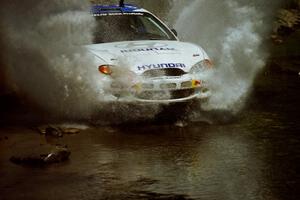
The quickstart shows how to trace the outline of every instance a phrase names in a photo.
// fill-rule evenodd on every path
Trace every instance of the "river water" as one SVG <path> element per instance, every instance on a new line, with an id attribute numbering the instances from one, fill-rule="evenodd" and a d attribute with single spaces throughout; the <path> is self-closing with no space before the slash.
<path id="1" fill-rule="evenodd" d="M 26 109 L 17 107 L 13 111 L 0 101 L 0 200 L 21 199 L 41 200 L 56 199 L 88 200 L 109 199 L 184 199 L 217 200 L 298 200 L 300 196 L 297 188 L 300 178 L 298 174 L 300 118 L 300 78 L 296 72 L 289 75 L 262 73 L 256 81 L 251 94 L 246 102 L 240 100 L 252 87 L 252 81 L 262 67 L 265 56 L 261 51 L 261 41 L 265 33 L 265 23 L 260 23 L 266 10 L 271 10 L 269 5 L 255 7 L 258 1 L 251 1 L 254 6 L 245 6 L 249 3 L 243 0 L 231 1 L 192 1 L 186 4 L 175 0 L 169 14 L 174 17 L 169 20 L 179 32 L 181 38 L 204 46 L 217 64 L 220 74 L 215 80 L 223 80 L 218 92 L 223 98 L 218 99 L 217 105 L 224 103 L 228 108 L 246 107 L 233 118 L 225 113 L 207 113 L 210 123 L 196 122 L 189 122 L 187 126 L 181 127 L 175 126 L 173 122 L 123 124 L 119 126 L 91 126 L 76 135 L 65 136 L 61 139 L 46 139 L 30 127 L 37 122 Z M 50 37 L 32 41 L 25 41 L 30 56 L 21 56 L 17 55 L 10 60 L 22 64 L 30 63 L 27 68 L 14 74 L 22 87 L 36 103 L 50 109 L 55 108 L 60 111 L 77 108 L 78 104 L 89 105 L 92 94 L 88 89 L 88 94 L 75 90 L 75 96 L 70 96 L 69 100 L 60 104 L 63 95 L 57 92 L 66 84 L 76 88 L 73 80 L 77 72 L 72 61 L 68 67 L 64 65 L 55 68 L 47 66 L 40 56 L 41 52 L 48 52 L 54 58 L 62 59 L 60 51 L 65 50 L 73 55 L 73 49 L 69 49 L 65 43 L 59 42 L 59 49 L 55 42 L 55 38 L 64 38 L 63 24 L 70 21 L 79 27 L 88 23 L 76 24 L 79 20 L 72 21 L 74 14 L 67 12 L 70 6 L 64 7 L 57 1 L 50 7 L 48 1 L 31 1 L 42 2 L 42 6 L 33 9 L 36 14 L 19 12 L 17 16 L 8 11 L 9 21 L 13 44 L 19 44 L 19 38 L 23 45 L 24 34 L 31 33 L 32 27 L 36 27 Z M 42 168 L 24 167 L 15 165 L 9 161 L 10 157 L 21 152 L 25 153 L 46 143 L 67 145 L 72 153 L 69 161 Z M 153 10 L 157 13 L 164 13 L 169 4 L 163 5 L 155 4 Z M 77 70 L 82 71 L 82 58 L 77 63 Z M 67 78 L 60 79 L 62 74 L 70 74 L 70 82 Z M 15 7 L 24 9 L 22 4 L 16 1 Z M 38 72 L 32 63 L 37 58 Z M 61 9 L 63 14 L 57 15 L 56 6 Z M 54 74 L 48 73 L 50 69 L 56 69 Z M 75 8 L 79 7 L 77 1 L 73 1 Z M 201 27 L 201 34 L 194 35 Z M 231 93 L 231 87 L 235 88 L 236 93 Z M 88 35 L 80 33 L 85 40 Z M 26 10 L 30 4 L 24 2 Z M 48 35 L 50 30 L 57 34 Z M 28 71 L 35 72 L 28 77 Z M 75 34 L 74 39 L 82 38 Z M 41 18 L 43 23 L 35 22 Z M 172 13 L 181 13 L 178 17 Z M 21 37 L 12 37 L 21 33 Z M 11 103 L 10 99 L 3 101 Z M 83 28 L 77 30 L 88 30 Z"/>
<path id="2" fill-rule="evenodd" d="M 296 75 L 270 75 L 266 74 L 261 75 L 258 79 L 246 108 L 230 123 L 222 124 L 191 123 L 187 126 L 182 128 L 167 123 L 163 124 L 141 124 L 118 126 L 91 127 L 78 134 L 49 142 L 67 144 L 72 152 L 69 162 L 54 165 L 44 168 L 21 167 L 10 163 L 9 159 L 14 153 L 27 150 L 48 142 L 45 138 L 30 129 L 23 126 L 10 126 L 0 128 L 1 136 L 7 135 L 8 140 L 0 141 L 0 199 L 87 199 L 188 199 L 215 200 L 246 200 L 251 199 L 260 200 L 295 200 L 300 198 L 297 188 L 300 179 L 298 171 L 299 152 L 300 112 L 299 101 L 300 78 Z"/>

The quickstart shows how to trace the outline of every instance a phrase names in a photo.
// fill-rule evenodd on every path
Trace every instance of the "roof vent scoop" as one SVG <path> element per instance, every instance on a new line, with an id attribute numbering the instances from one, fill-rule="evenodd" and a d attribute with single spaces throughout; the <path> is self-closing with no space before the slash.
<path id="1" fill-rule="evenodd" d="M 124 0 L 120 0 L 119 6 L 122 7 L 124 7 Z"/>

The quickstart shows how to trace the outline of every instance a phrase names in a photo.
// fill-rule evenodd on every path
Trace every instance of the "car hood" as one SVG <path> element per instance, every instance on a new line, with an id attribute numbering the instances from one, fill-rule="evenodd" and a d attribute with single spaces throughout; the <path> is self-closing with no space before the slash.
<path id="1" fill-rule="evenodd" d="M 154 41 L 136 41 L 118 42 L 97 44 L 89 45 L 85 46 L 89 52 L 95 56 L 97 61 L 97 65 L 105 64 L 114 65 L 122 67 L 128 67 L 132 71 L 138 74 L 140 74 L 145 71 L 153 69 L 172 68 L 180 68 L 185 71 L 188 72 L 193 65 L 200 61 L 204 59 L 208 59 L 207 55 L 202 48 L 197 46 L 193 44 L 183 42 L 175 41 Z"/>

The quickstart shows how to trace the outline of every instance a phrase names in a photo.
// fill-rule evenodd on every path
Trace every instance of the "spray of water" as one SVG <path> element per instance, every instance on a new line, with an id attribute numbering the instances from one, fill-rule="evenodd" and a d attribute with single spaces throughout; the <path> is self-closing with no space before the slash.
<path id="1" fill-rule="evenodd" d="M 208 53 L 214 62 L 216 67 L 214 75 L 207 77 L 213 94 L 207 103 L 202 105 L 202 109 L 207 110 L 227 110 L 236 113 L 243 107 L 246 98 L 251 88 L 254 79 L 256 75 L 264 66 L 267 55 L 263 44 L 263 40 L 270 30 L 272 25 L 270 21 L 275 8 L 279 1 L 272 1 L 272 3 L 268 3 L 260 1 L 230 0 L 223 1 L 215 0 L 206 0 L 180 1 L 174 0 L 171 12 L 170 20 L 174 22 L 175 26 L 182 40 L 200 44 Z M 173 13 L 181 13 L 174 18 Z"/>
<path id="2" fill-rule="evenodd" d="M 94 18 L 89 15 L 89 2 L 80 0 L 28 0 L 24 2 L 17 0 L 5 0 L 0 2 L 1 34 L 4 41 L 4 54 L 6 70 L 11 81 L 25 95 L 46 110 L 59 115 L 78 117 L 89 117 L 96 109 L 102 112 L 111 113 L 111 109 L 123 114 L 127 118 L 152 117 L 160 111 L 159 106 L 153 106 L 144 110 L 137 108 L 135 114 L 131 105 L 121 107 L 117 106 L 110 107 L 99 105 L 99 102 L 104 101 L 112 95 L 105 93 L 106 84 L 95 71 L 94 58 L 86 52 L 85 48 L 79 47 L 83 44 L 91 44 L 93 39 Z M 201 0 L 181 1 L 177 0 L 163 1 L 163 4 L 137 1 L 131 2 L 145 4 L 149 10 L 160 13 L 160 17 L 167 18 L 169 12 L 168 20 L 178 31 L 181 39 L 199 44 L 209 53 L 216 65 L 215 74 L 208 78 L 214 95 L 202 108 L 206 110 L 224 109 L 236 112 L 242 107 L 257 72 L 263 67 L 266 55 L 262 49 L 262 38 L 266 33 L 268 29 L 264 23 L 270 14 L 262 11 L 267 8 L 271 10 L 271 5 L 259 1 L 233 0 L 220 1 L 216 0 Z M 276 4 L 272 0 L 272 6 Z"/>
<path id="3" fill-rule="evenodd" d="M 146 110 L 134 109 L 129 105 L 122 106 L 103 103 L 112 98 L 111 93 L 106 90 L 111 83 L 107 81 L 105 76 L 100 76 L 95 61 L 95 57 L 86 50 L 84 45 L 93 44 L 93 32 L 96 24 L 95 19 L 89 14 L 90 6 L 90 2 L 81 0 L 29 0 L 25 2 L 17 0 L 5 0 L 0 3 L 1 27 L 5 27 L 1 32 L 2 39 L 4 37 L 4 49 L 3 53 L 7 74 L 11 83 L 15 88 L 19 92 L 49 113 L 57 117 L 87 119 L 94 115 L 102 121 L 106 119 L 115 121 L 118 117 L 122 116 L 120 120 L 129 118 L 132 119 L 139 118 L 140 116 L 153 117 L 157 111 L 157 106 L 148 107 Z M 125 81 L 115 78 L 117 82 Z"/>
<path id="4" fill-rule="evenodd" d="M 8 76 L 18 90 L 33 101 L 41 105 L 45 110 L 50 111 L 59 115 L 72 115 L 88 113 L 91 108 L 89 102 L 95 101 L 97 87 L 91 83 L 95 80 L 95 75 L 91 72 L 90 67 L 93 61 L 78 44 L 87 44 L 91 43 L 92 39 L 93 18 L 87 13 L 89 4 L 83 1 L 65 0 L 55 0 L 50 2 L 45 0 L 38 0 L 22 1 L 14 0 L 12 1 L 1 1 L 1 24 L 5 27 L 3 35 L 5 39 L 5 48 L 4 55 Z"/>

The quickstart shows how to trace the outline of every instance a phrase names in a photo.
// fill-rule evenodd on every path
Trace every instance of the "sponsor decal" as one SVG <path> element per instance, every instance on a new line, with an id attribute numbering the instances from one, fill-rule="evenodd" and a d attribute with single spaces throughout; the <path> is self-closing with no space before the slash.
<path id="1" fill-rule="evenodd" d="M 145 48 L 158 48 L 167 47 L 168 45 L 166 44 L 154 42 L 146 42 L 148 43 L 140 42 L 128 42 L 130 43 L 120 44 L 119 44 L 114 47 L 118 48 L 123 49 L 138 48 L 136 47 Z"/>
<path id="2" fill-rule="evenodd" d="M 137 66 L 137 69 L 140 71 L 144 71 L 154 69 L 159 69 L 174 68 L 186 68 L 186 65 L 182 63 L 164 63 L 160 64 L 152 64 Z"/>
<path id="3" fill-rule="evenodd" d="M 113 16 L 128 15 L 135 15 L 142 16 L 145 14 L 136 12 L 130 13 L 122 12 L 124 13 L 120 12 L 110 13 L 104 13 L 106 12 L 102 13 L 94 14 L 92 15 L 96 17 L 97 16 Z"/>
<path id="4" fill-rule="evenodd" d="M 158 51 L 175 51 L 175 48 L 166 48 L 162 47 L 158 48 L 154 47 L 156 48 L 145 48 L 131 49 L 127 49 L 121 50 L 121 53 L 126 53 L 139 52 L 143 52 Z"/>

